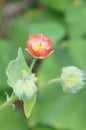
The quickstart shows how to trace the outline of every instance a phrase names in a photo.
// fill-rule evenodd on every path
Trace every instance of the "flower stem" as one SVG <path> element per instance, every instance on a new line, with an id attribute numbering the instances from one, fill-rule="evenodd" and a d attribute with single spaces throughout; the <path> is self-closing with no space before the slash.
<path id="1" fill-rule="evenodd" d="M 1 105 L 0 106 L 0 110 L 2 110 L 6 107 L 12 103 L 16 100 L 17 100 L 17 97 L 16 96 L 12 96 L 10 99 Z"/>
<path id="2" fill-rule="evenodd" d="M 49 80 L 49 81 L 45 83 L 38 87 L 40 88 L 45 87 L 51 84 L 56 82 L 60 82 L 60 78 L 54 78 L 56 79 Z"/>
<path id="3" fill-rule="evenodd" d="M 30 72 L 32 72 L 32 70 L 37 60 L 38 59 L 34 58 L 31 64 L 30 68 Z"/>

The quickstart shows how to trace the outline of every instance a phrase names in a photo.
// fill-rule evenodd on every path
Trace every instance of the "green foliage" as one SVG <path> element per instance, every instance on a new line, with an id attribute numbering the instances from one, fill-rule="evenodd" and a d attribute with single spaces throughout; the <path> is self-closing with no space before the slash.
<path id="1" fill-rule="evenodd" d="M 11 33 L 10 33 L 12 40 L 13 40 L 19 44 L 17 45 L 21 45 L 24 49 L 25 48 L 25 44 L 28 38 L 28 35 L 31 34 L 39 33 L 43 33 L 49 36 L 54 42 L 55 43 L 56 41 L 56 43 L 60 41 L 65 35 L 65 30 L 62 24 L 61 24 L 53 19 L 53 16 L 51 15 L 47 12 L 41 12 L 35 13 L 33 10 L 34 16 L 32 13 L 32 17 L 31 15 L 30 17 L 31 13 L 27 13 L 24 17 L 23 15 L 24 19 L 22 19 L 22 17 L 17 18 L 11 22 Z M 40 18 L 41 16 L 41 20 Z"/>
<path id="2" fill-rule="evenodd" d="M 86 119 L 85 121 L 86 111 L 85 112 L 86 106 L 85 100 L 86 92 L 86 88 L 83 89 L 76 94 L 72 94 L 64 93 L 63 94 L 61 86 L 58 84 L 53 84 L 44 88 L 38 93 L 40 93 L 36 106 L 34 111 L 33 109 L 33 113 L 29 121 L 29 123 L 32 127 L 33 126 L 36 124 L 41 123 L 51 125 L 54 127 L 59 128 L 63 128 L 73 130 L 85 130 L 86 126 Z M 68 64 L 69 60 L 70 60 L 72 64 L 70 65 L 76 65 L 75 61 L 76 53 L 75 56 L 74 58 L 70 53 L 71 46 L 77 49 L 78 47 L 75 46 L 79 44 L 73 44 L 73 41 L 72 43 L 66 43 L 66 46 L 64 47 L 63 43 L 61 47 L 60 46 L 56 54 L 58 55 L 53 55 L 46 59 L 41 65 L 38 72 L 39 81 L 41 81 L 41 83 L 46 81 L 50 79 L 52 79 L 52 77 L 56 77 L 56 69 L 58 69 L 57 74 L 58 75 L 61 70 L 61 66 L 59 65 L 66 66 L 64 65 L 68 66 Z M 79 54 L 83 57 L 82 53 L 83 49 L 82 47 L 80 52 L 79 50 Z M 82 58 L 77 56 L 79 60 L 82 60 Z M 64 63 L 64 57 L 65 59 L 67 64 Z M 83 67 L 79 65 L 82 69 Z M 78 51 L 76 52 L 78 55 Z M 68 45 L 70 44 L 70 46 Z M 51 62 L 52 60 L 52 64 Z M 82 45 L 83 47 L 83 44 Z M 85 52 L 86 54 L 86 51 Z M 40 118 L 41 117 L 43 118 Z"/>
<path id="3" fill-rule="evenodd" d="M 0 64 L 1 62 L 0 69 L 0 89 L 3 89 L 7 87 L 7 82 L 6 71 L 5 73 L 6 69 L 6 68 L 11 59 L 14 58 L 17 52 L 17 48 L 15 44 L 14 46 L 11 42 L 12 41 L 8 41 L 0 39 Z"/>
<path id="4" fill-rule="evenodd" d="M 18 53 L 18 57 L 14 60 L 11 61 L 8 66 L 6 70 L 6 73 L 8 77 L 8 84 L 12 87 L 15 85 L 18 80 L 18 79 L 22 79 L 23 78 L 22 73 L 22 71 L 26 71 L 29 72 L 29 68 L 26 63 L 23 55 L 22 52 L 21 48 L 19 48 Z"/>
<path id="5" fill-rule="evenodd" d="M 68 29 L 69 37 L 73 39 L 84 38 L 86 37 L 86 6 L 85 2 L 80 2 L 77 4 L 73 4 L 75 3 L 70 2 L 68 5 L 66 12 L 66 19 L 68 27 Z"/>
<path id="6" fill-rule="evenodd" d="M 35 129 L 36 130 L 70 130 L 68 129 L 57 129 L 51 126 L 40 124 L 38 124 Z"/>
<path id="7" fill-rule="evenodd" d="M 36 96 L 34 96 L 29 100 L 25 100 L 24 103 L 24 112 L 26 117 L 29 118 L 31 114 L 31 112 L 34 106 L 36 100 Z"/>
<path id="8" fill-rule="evenodd" d="M 25 61 L 21 48 L 19 48 L 18 53 L 18 55 L 16 59 L 11 61 L 8 66 L 6 70 L 6 73 L 8 77 L 8 83 L 13 89 L 13 91 L 18 98 L 24 101 L 24 109 L 25 115 L 27 118 L 30 117 L 30 114 L 35 102 L 36 98 L 36 96 L 34 96 L 31 98 L 30 97 L 34 90 L 32 90 L 37 88 L 34 88 L 33 89 L 29 88 L 29 86 L 34 84 L 31 83 L 35 82 L 34 81 L 29 84 L 29 85 L 24 81 L 27 80 L 29 73 L 30 75 L 30 70 Z M 28 99 L 27 94 L 28 96 L 30 92 L 30 96 L 29 97 L 30 99 Z M 31 79 L 28 79 L 28 82 L 30 82 L 29 80 Z M 15 85 L 17 84 L 17 89 Z M 32 87 L 34 86 L 30 86 Z M 24 76 L 26 77 L 23 77 Z M 18 81 L 20 82 L 17 82 Z"/>
<path id="9" fill-rule="evenodd" d="M 59 77 L 61 73 L 62 66 L 68 66 L 75 65 L 79 67 L 86 73 L 86 36 L 86 4 L 85 0 L 48 0 L 39 0 L 36 6 L 31 9 L 27 9 L 27 11 L 19 16 L 11 20 L 10 29 L 9 40 L 4 40 L 0 39 L 0 96 L 0 101 L 3 102 L 4 89 L 8 89 L 8 93 L 10 93 L 9 86 L 8 88 L 6 83 L 7 79 L 5 72 L 7 66 L 10 60 L 14 59 L 17 54 L 17 50 L 20 45 L 24 50 L 25 48 L 27 39 L 29 34 L 38 33 L 44 33 L 50 37 L 54 42 L 53 46 L 55 50 L 53 54 L 45 59 L 44 59 L 39 63 L 38 61 L 37 68 L 35 65 L 35 70 L 37 70 L 37 75 L 39 79 L 38 82 L 38 86 L 47 81 L 53 78 Z M 0 112 L 0 129 L 3 130 L 32 130 L 30 129 L 39 130 L 86 130 L 86 100 L 85 102 L 86 96 L 86 86 L 76 94 L 69 94 L 63 92 L 60 84 L 53 84 L 43 88 L 38 92 L 37 101 L 34 108 L 30 118 L 28 120 L 17 110 L 7 109 Z M 30 113 L 29 109 L 32 110 L 33 105 L 34 101 L 30 102 L 26 101 L 24 108 L 25 113 L 28 118 Z M 21 68 L 21 65 L 15 72 L 15 76 Z M 28 57 L 26 62 L 30 63 L 30 59 Z M 29 103 L 33 104 L 30 108 Z M 16 1 L 14 0 L 9 0 L 14 2 Z M 22 110 L 21 106 L 19 110 Z M 28 127 L 26 122 L 27 122 L 28 121 Z M 17 1 L 22 1 L 20 0 L 15 0 Z"/>
<path id="10" fill-rule="evenodd" d="M 0 111 L 0 129 L 3 130 L 28 130 L 28 128 L 27 124 L 23 115 L 21 115 L 21 113 L 17 110 L 12 110 L 12 108 L 8 108 L 2 111 Z"/>
<path id="11" fill-rule="evenodd" d="M 52 0 L 54 1 L 50 0 L 39 0 L 40 2 L 41 3 L 46 6 L 56 11 L 64 12 L 66 8 L 68 0 L 61 0 L 63 1 L 59 0 Z"/>
<path id="12" fill-rule="evenodd" d="M 77 66 L 81 66 L 83 70 L 84 69 L 86 72 L 86 40 L 84 39 L 79 39 L 77 40 L 73 40 L 69 41 L 70 50 L 70 54 L 71 54 L 74 60 L 77 65 Z"/>

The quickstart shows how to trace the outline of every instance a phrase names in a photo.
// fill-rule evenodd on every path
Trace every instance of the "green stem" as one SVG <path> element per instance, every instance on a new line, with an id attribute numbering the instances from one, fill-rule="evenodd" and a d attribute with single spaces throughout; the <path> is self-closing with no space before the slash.
<path id="1" fill-rule="evenodd" d="M 34 58 L 31 64 L 30 68 L 30 72 L 32 72 L 32 70 L 37 60 L 38 59 Z"/>
<path id="2" fill-rule="evenodd" d="M 39 88 L 44 87 L 56 82 L 60 82 L 62 80 L 60 78 L 56 78 L 56 79 L 49 80 L 49 81 L 45 83 L 40 86 L 39 87 Z"/>
<path id="3" fill-rule="evenodd" d="M 16 96 L 12 96 L 10 99 L 1 105 L 0 106 L 0 110 L 2 110 L 9 105 L 14 102 L 17 98 Z"/>

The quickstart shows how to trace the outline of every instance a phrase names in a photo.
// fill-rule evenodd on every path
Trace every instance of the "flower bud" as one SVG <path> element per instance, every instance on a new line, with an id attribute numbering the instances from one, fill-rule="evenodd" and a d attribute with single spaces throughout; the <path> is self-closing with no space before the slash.
<path id="1" fill-rule="evenodd" d="M 29 51 L 31 55 L 32 55 L 38 58 L 43 58 L 51 54 L 52 50 L 52 42 L 46 35 L 42 34 L 31 34 L 33 35 L 29 35 L 29 36 L 26 46 L 27 51 Z"/>
<path id="2" fill-rule="evenodd" d="M 27 99 L 31 99 L 36 93 L 37 92 L 37 88 L 35 84 L 32 80 L 24 80 L 26 81 L 19 79 L 21 80 L 16 81 L 18 82 L 13 86 L 13 90 L 15 94 L 19 99 L 23 100 Z"/>
<path id="3" fill-rule="evenodd" d="M 67 67 L 63 67 L 61 77 L 60 76 L 62 87 L 63 87 L 63 91 L 67 92 L 71 92 L 74 93 L 81 89 L 82 88 L 83 88 L 84 83 L 83 79 L 84 81 L 84 76 L 83 71 L 78 68 L 74 66 L 71 66 Z"/>
<path id="4" fill-rule="evenodd" d="M 29 75 L 25 70 L 21 70 L 22 74 L 22 78 L 17 80 L 17 81 L 14 85 L 13 87 L 13 91 L 17 97 L 21 100 L 30 99 L 35 95 L 37 91 L 37 86 L 36 88 L 35 82 L 37 81 L 37 77 L 36 79 L 35 74 L 33 74 Z"/>

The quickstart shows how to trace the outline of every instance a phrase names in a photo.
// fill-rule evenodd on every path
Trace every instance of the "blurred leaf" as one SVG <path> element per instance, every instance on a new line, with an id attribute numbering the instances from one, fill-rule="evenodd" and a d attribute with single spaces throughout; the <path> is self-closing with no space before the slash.
<path id="1" fill-rule="evenodd" d="M 37 124 L 39 125 L 35 126 L 34 130 L 70 130 L 68 129 L 57 129 L 51 126 L 46 125 L 42 124 Z"/>
<path id="2" fill-rule="evenodd" d="M 81 37 L 84 37 L 82 38 L 86 37 L 86 6 L 85 2 L 81 1 L 80 3 L 80 0 L 78 4 L 73 3 L 75 2 L 70 2 L 67 7 L 66 15 L 66 19 L 68 27 L 68 31 L 70 38 L 76 39 L 77 37 L 77 39 Z"/>
<path id="3" fill-rule="evenodd" d="M 64 12 L 66 8 L 68 0 L 61 0 L 63 1 L 59 0 L 52 0 L 54 1 L 50 0 L 39 0 L 40 2 L 41 3 L 46 6 L 56 11 Z"/>
<path id="4" fill-rule="evenodd" d="M 34 96 L 29 100 L 25 100 L 24 103 L 24 109 L 25 115 L 28 119 L 29 118 L 32 110 L 34 106 L 36 100 L 36 96 Z"/>
<path id="5" fill-rule="evenodd" d="M 63 93 L 62 89 L 60 84 L 54 84 L 47 86 L 39 91 L 39 95 L 37 103 L 30 119 L 29 121 L 28 119 L 29 125 L 33 126 L 39 123 L 44 124 L 50 125 L 56 128 L 62 129 L 79 130 L 85 130 L 86 128 L 86 119 L 85 121 L 86 113 L 86 105 L 85 100 L 86 92 L 86 88 L 82 89 L 82 90 L 75 94 Z M 75 65 L 75 64 L 70 54 L 70 49 L 69 47 L 65 48 L 59 47 L 58 51 L 55 54 L 57 55 L 52 55 L 46 59 L 42 63 L 39 69 L 38 75 L 39 79 L 41 82 L 40 84 L 47 81 L 48 80 L 53 78 L 56 77 L 56 73 L 60 75 L 61 71 L 61 66 L 67 65 L 68 66 L 68 62 L 69 60 L 71 61 L 70 63 L 71 65 Z M 67 62 L 67 64 L 65 63 L 64 62 L 64 61 Z M 58 69 L 58 71 L 55 70 Z M 61 57 L 60 55 L 61 53 Z M 65 60 L 62 60 L 63 59 Z"/>
<path id="6" fill-rule="evenodd" d="M 25 48 L 28 37 L 29 34 L 40 33 L 44 33 L 50 37 L 54 42 L 54 43 L 59 41 L 60 40 L 64 38 L 65 34 L 65 30 L 62 24 L 58 24 L 60 23 L 58 22 L 57 21 L 54 17 L 54 15 L 50 15 L 49 12 L 45 11 L 47 12 L 44 12 L 44 13 L 39 10 L 37 13 L 35 11 L 31 13 L 26 13 L 22 18 L 22 16 L 17 18 L 13 20 L 12 19 L 11 26 L 11 31 L 10 35 L 12 40 L 20 46 L 20 45 L 24 48 Z M 55 17 L 57 17 L 56 15 Z"/>
<path id="7" fill-rule="evenodd" d="M 75 40 L 69 41 L 70 53 L 70 54 L 72 58 L 75 62 L 77 66 L 79 66 L 86 71 L 86 40 L 82 39 L 78 39 L 80 40 Z"/>
<path id="8" fill-rule="evenodd" d="M 45 22 L 40 22 L 31 24 L 30 28 L 29 26 L 30 33 L 43 33 L 48 35 L 54 42 L 54 43 L 59 41 L 63 36 L 64 38 L 65 31 L 63 27 L 59 24 L 53 21 L 47 21 Z"/>
<path id="9" fill-rule="evenodd" d="M 11 61 L 8 66 L 6 70 L 6 73 L 8 77 L 8 81 L 9 85 L 13 87 L 16 83 L 18 79 L 21 79 L 22 77 L 22 71 L 26 71 L 29 72 L 29 68 L 26 63 L 22 52 L 21 48 L 19 48 L 18 53 L 18 57 L 16 59 Z"/>
<path id="10" fill-rule="evenodd" d="M 12 108 L 10 109 L 5 109 L 2 111 L 0 111 L 0 129 L 3 130 L 28 130 L 28 127 L 25 119 L 18 110 L 12 110 Z"/>
<path id="11" fill-rule="evenodd" d="M 8 64 L 10 61 L 10 59 L 11 61 L 13 57 L 14 58 L 17 52 L 17 48 L 15 44 L 14 46 L 11 42 L 12 41 L 1 40 L 0 38 L 0 64 L 1 62 L 0 69 L 0 89 L 2 89 L 6 88 L 7 85 L 6 80 L 7 82 L 6 71 L 5 73 L 6 69 L 6 68 Z"/>

